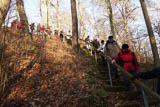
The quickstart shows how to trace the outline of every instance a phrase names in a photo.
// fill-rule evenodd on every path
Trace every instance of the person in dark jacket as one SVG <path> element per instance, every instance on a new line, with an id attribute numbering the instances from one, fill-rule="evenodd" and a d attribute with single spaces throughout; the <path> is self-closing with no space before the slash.
<path id="1" fill-rule="evenodd" d="M 33 33 L 35 29 L 35 23 L 32 23 L 30 26 L 31 33 L 33 34 Z"/>
<path id="2" fill-rule="evenodd" d="M 40 23 L 37 25 L 37 35 L 40 35 L 41 26 Z"/>
<path id="3" fill-rule="evenodd" d="M 63 31 L 61 31 L 60 34 L 60 38 L 63 43 L 64 34 L 63 36 Z"/>
<path id="4" fill-rule="evenodd" d="M 116 63 L 117 63 L 125 69 L 125 70 L 133 75 L 135 75 L 138 71 L 139 73 L 139 66 L 135 55 L 133 51 L 132 53 L 131 49 L 130 51 L 129 48 L 128 44 L 124 44 L 122 45 L 122 49 L 121 51 L 115 59 Z M 130 82 L 128 77 L 124 74 L 123 73 L 123 78 L 125 85 L 126 91 L 130 91 Z M 140 92 L 140 89 L 137 85 L 136 88 L 137 86 L 137 91 Z M 113 60 L 112 62 L 114 62 Z"/>
<path id="5" fill-rule="evenodd" d="M 100 46 L 100 44 L 98 40 L 96 39 L 95 39 L 91 42 L 92 44 L 96 51 Z"/>
<path id="6" fill-rule="evenodd" d="M 156 67 L 158 68 L 155 68 L 151 70 L 144 72 L 139 72 L 132 77 L 132 80 L 140 78 L 145 79 L 152 79 L 157 78 L 158 79 L 157 88 L 157 92 L 160 96 L 160 67 Z"/>

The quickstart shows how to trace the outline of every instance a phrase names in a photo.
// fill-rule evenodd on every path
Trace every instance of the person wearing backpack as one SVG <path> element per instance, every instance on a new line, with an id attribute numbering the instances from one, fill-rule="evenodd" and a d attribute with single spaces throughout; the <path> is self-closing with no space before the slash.
<path id="1" fill-rule="evenodd" d="M 113 61 L 112 59 L 112 63 L 116 61 L 116 63 L 117 63 L 125 69 L 125 70 L 133 75 L 134 75 L 138 72 L 140 71 L 139 66 L 137 61 L 136 56 L 130 49 L 129 51 L 129 47 L 128 44 L 124 44 L 122 45 L 122 49 L 121 51 L 118 55 Z M 127 75 L 123 74 L 123 79 L 125 86 L 125 91 L 130 91 L 130 83 L 129 79 Z M 141 91 L 140 87 L 136 86 L 138 92 L 141 93 Z"/>
<path id="2" fill-rule="evenodd" d="M 35 23 L 32 23 L 30 26 L 31 33 L 33 34 L 33 33 L 35 29 Z"/>
<path id="3" fill-rule="evenodd" d="M 41 26 L 40 23 L 37 25 L 37 35 L 40 35 Z"/>
<path id="4" fill-rule="evenodd" d="M 64 36 L 63 33 L 64 33 L 63 30 L 60 32 L 60 38 L 63 43 L 63 41 Z"/>
<path id="5" fill-rule="evenodd" d="M 118 44 L 114 39 L 113 41 L 113 36 L 109 36 L 107 41 L 106 42 L 104 50 L 105 58 L 108 57 L 112 60 L 116 58 L 120 51 L 120 48 Z M 111 62 L 110 64 L 111 72 L 113 73 L 116 80 L 118 81 L 119 79 L 119 77 L 117 69 Z"/>

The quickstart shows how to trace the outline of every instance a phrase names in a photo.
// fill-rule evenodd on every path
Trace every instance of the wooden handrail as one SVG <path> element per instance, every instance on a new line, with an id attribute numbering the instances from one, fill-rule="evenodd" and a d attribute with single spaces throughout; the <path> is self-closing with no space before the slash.
<path id="1" fill-rule="evenodd" d="M 139 80 L 135 79 L 137 80 L 134 80 L 134 83 L 144 89 L 144 91 L 151 95 L 155 98 L 159 100 L 160 100 L 160 95 L 159 95 L 151 89 L 144 84 L 144 83 Z M 132 78 L 132 74 L 131 74 L 128 72 L 115 62 L 113 63 L 119 70 L 120 68 L 120 71 L 127 75 L 130 79 Z M 104 59 L 108 60 L 106 61 L 112 62 L 112 60 L 108 57 Z M 95 49 L 91 43 L 88 43 L 92 46 L 91 47 Z M 101 55 L 105 56 L 104 53 L 101 53 Z M 86 42 L 84 40 L 80 39 L 81 41 Z"/>

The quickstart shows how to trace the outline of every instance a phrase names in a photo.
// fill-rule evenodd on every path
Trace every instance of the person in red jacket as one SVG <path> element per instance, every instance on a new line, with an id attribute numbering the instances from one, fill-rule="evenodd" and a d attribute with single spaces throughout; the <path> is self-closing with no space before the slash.
<path id="1" fill-rule="evenodd" d="M 21 22 L 18 22 L 17 27 L 18 29 L 22 29 L 22 25 Z"/>
<path id="2" fill-rule="evenodd" d="M 139 66 L 135 55 L 133 51 L 132 53 L 131 49 L 130 51 L 129 48 L 128 44 L 124 44 L 122 45 L 122 49 L 121 51 L 118 55 L 112 62 L 116 61 L 116 63 L 117 63 L 125 69 L 125 70 L 133 75 L 137 73 L 138 71 L 139 73 Z M 123 73 L 123 78 L 125 85 L 126 91 L 130 91 L 130 81 L 128 77 L 124 74 Z M 141 92 L 139 87 L 137 85 L 136 88 L 137 86 L 137 91 L 140 92 Z"/>
<path id="3" fill-rule="evenodd" d="M 139 73 L 139 67 L 136 56 L 135 57 L 134 51 L 133 53 L 130 49 L 129 51 L 129 47 L 128 44 L 123 44 L 122 46 L 122 50 L 115 59 L 116 62 L 123 67 L 126 71 L 132 73 L 130 72 L 138 71 Z"/>
<path id="4" fill-rule="evenodd" d="M 42 35 L 43 37 L 44 35 L 45 29 L 44 25 L 43 25 L 40 30 L 40 31 Z"/>

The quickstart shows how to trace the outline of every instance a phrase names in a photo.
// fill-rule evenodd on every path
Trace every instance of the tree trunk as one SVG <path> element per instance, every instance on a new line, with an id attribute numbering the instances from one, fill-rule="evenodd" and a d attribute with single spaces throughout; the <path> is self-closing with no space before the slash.
<path id="1" fill-rule="evenodd" d="M 28 20 L 26 15 L 24 5 L 24 1 L 22 0 L 16 0 L 16 3 L 19 15 L 20 16 L 20 20 L 22 24 L 22 28 L 27 34 L 29 31 Z"/>
<path id="2" fill-rule="evenodd" d="M 112 33 L 114 39 L 116 39 L 116 29 L 115 28 L 113 16 L 112 9 L 111 5 L 110 0 L 104 0 L 106 1 L 108 13 L 110 21 L 110 25 Z"/>
<path id="3" fill-rule="evenodd" d="M 84 18 L 82 12 L 83 14 L 82 9 L 82 7 L 80 1 L 81 0 L 78 0 L 78 6 L 80 17 L 80 26 L 84 27 L 83 28 L 83 39 L 85 39 L 87 37 L 85 23 L 84 22 Z"/>
<path id="4" fill-rule="evenodd" d="M 48 2 L 50 1 L 46 0 L 45 2 L 46 10 L 46 25 L 48 28 L 49 24 L 49 13 Z"/>
<path id="5" fill-rule="evenodd" d="M 151 46 L 153 55 L 154 61 L 155 66 L 158 67 L 160 66 L 160 63 L 158 51 L 156 43 L 156 41 L 152 28 L 150 20 L 148 13 L 148 11 L 144 0 L 140 0 L 141 5 L 144 17 L 148 32 Z"/>
<path id="6" fill-rule="evenodd" d="M 126 41 L 129 45 L 131 48 L 132 50 L 133 48 L 132 47 L 132 43 L 129 31 L 128 23 L 129 19 L 129 5 L 130 1 L 128 0 L 124 0 L 123 3 L 125 5 L 123 5 L 125 9 L 122 9 L 122 15 L 123 13 L 122 17 L 123 17 L 124 28 L 126 36 Z M 123 7 L 122 6 L 122 8 L 123 8 Z"/>
<path id="7" fill-rule="evenodd" d="M 57 24 L 58 32 L 58 36 L 60 33 L 61 27 L 60 18 L 59 5 L 59 0 L 57 0 L 57 5 L 56 9 L 57 17 Z"/>
<path id="8" fill-rule="evenodd" d="M 4 20 L 5 20 L 5 19 L 7 15 L 8 10 L 10 6 L 11 0 L 0 0 L 0 29 L 2 25 Z"/>
<path id="9" fill-rule="evenodd" d="M 43 20 L 42 9 L 41 10 L 42 4 L 42 0 L 40 0 L 40 11 L 41 21 L 41 25 L 43 25 Z"/>
<path id="10" fill-rule="evenodd" d="M 78 54 L 79 49 L 78 40 L 78 22 L 77 15 L 76 4 L 76 0 L 71 0 L 71 6 L 72 20 L 72 38 L 73 36 L 72 41 L 72 45 L 73 49 L 75 49 Z"/>

